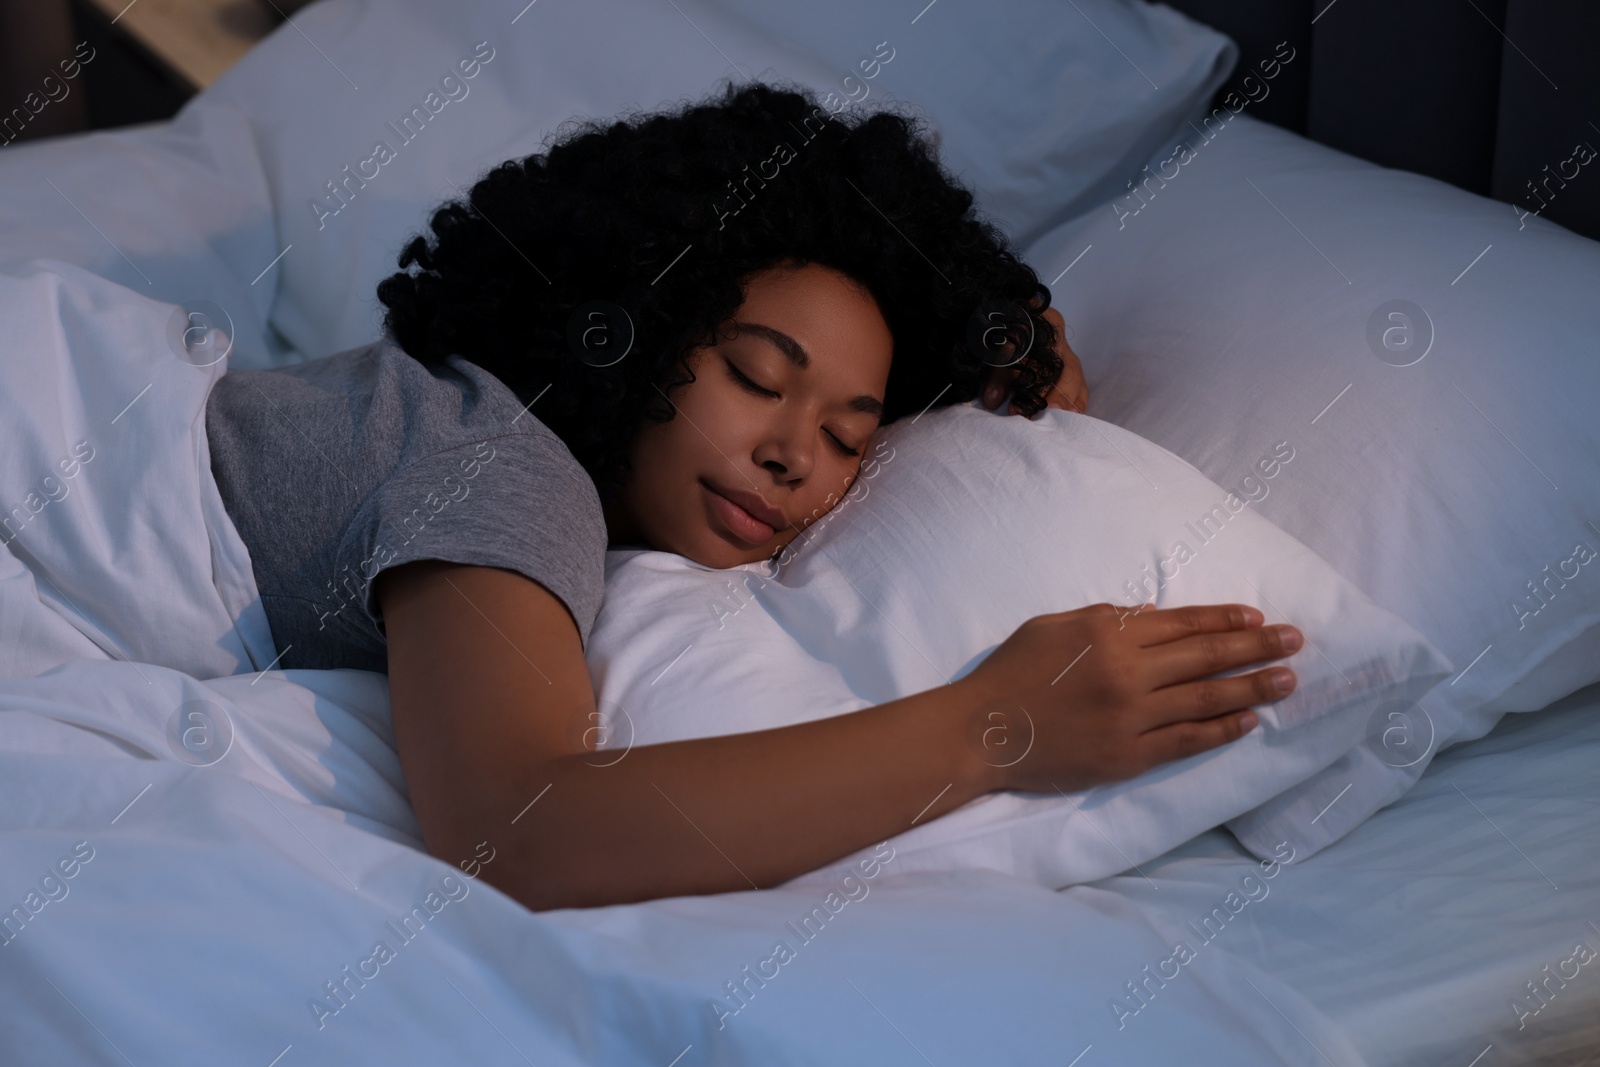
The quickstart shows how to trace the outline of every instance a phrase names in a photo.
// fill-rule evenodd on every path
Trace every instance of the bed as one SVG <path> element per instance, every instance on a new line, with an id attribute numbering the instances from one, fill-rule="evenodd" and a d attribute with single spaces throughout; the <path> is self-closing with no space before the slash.
<path id="1" fill-rule="evenodd" d="M 652 2 L 428 5 L 326 0 L 303 11 L 168 123 L 0 151 L 0 315 L 4 315 L 0 583 L 0 1059 L 7 1063 L 537 1063 L 541 1064 L 1154 1063 L 1585 1065 L 1600 1054 L 1600 594 L 1590 562 L 1600 544 L 1598 245 L 1544 219 L 1413 174 L 1375 166 L 1252 117 L 1251 102 L 1304 56 L 1290 44 L 1259 55 L 1170 8 L 1131 0 L 1019 3 L 1005 20 L 942 4 L 782 7 Z M 719 77 L 798 80 L 846 107 L 889 95 L 924 108 L 946 157 L 1050 286 L 1093 390 L 1090 416 L 1053 412 L 1032 429 L 959 407 L 942 418 L 1038 467 L 1064 524 L 1073 481 L 1047 461 L 1069 448 L 1124 459 L 1129 492 L 1235 489 L 1249 505 L 1230 534 L 1159 596 L 1194 599 L 1248 572 L 1265 607 L 1318 603 L 1256 548 L 1291 544 L 1324 593 L 1329 668 L 1366 638 L 1398 677 L 1318 723 L 1271 722 L 1310 761 L 1233 798 L 1234 763 L 1197 759 L 1144 781 L 1031 809 L 976 806 L 775 889 L 532 914 L 479 878 L 497 841 L 452 865 L 424 853 L 388 729 L 386 678 L 360 671 L 280 671 L 242 546 L 220 508 L 197 419 L 210 385 L 230 366 L 276 366 L 365 342 L 376 328 L 371 288 L 428 209 L 494 161 L 535 150 L 559 120 L 702 96 Z M 805 614 L 848 546 L 908 628 L 928 611 L 905 598 L 872 514 L 910 494 L 924 465 L 901 459 L 843 506 L 798 581 L 764 584 L 746 569 L 696 625 L 760 646 L 815 688 L 814 706 L 846 711 L 919 683 L 892 626 Z M 675 659 L 638 621 L 636 591 L 684 582 L 706 600 L 732 582 L 640 553 L 613 553 L 589 662 L 604 706 L 633 709 L 640 744 L 690 727 L 633 695 Z M 926 569 L 969 612 L 916 638 L 953 666 L 993 643 L 974 621 L 1034 572 L 972 565 L 969 540 Z M 741 679 L 683 663 L 671 684 L 737 702 Z M 932 431 L 902 427 L 883 442 L 945 458 Z M 1131 572 L 1097 554 L 1111 601 Z M 1065 536 L 1054 518 L 1016 537 Z M 949 844 L 962 816 L 979 830 Z"/>

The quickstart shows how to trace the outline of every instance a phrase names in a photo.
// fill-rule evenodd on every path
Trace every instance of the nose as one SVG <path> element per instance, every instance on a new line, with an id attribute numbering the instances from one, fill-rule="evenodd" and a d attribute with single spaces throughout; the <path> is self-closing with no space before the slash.
<path id="1" fill-rule="evenodd" d="M 817 430 L 808 420 L 796 417 L 775 422 L 757 449 L 755 459 L 758 464 L 789 483 L 800 482 L 810 477 L 814 468 Z"/>

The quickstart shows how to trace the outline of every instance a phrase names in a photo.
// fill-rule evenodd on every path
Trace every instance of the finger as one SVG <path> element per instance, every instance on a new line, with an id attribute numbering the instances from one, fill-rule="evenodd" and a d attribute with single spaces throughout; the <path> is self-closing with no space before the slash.
<path id="1" fill-rule="evenodd" d="M 1285 667 L 1271 667 L 1239 675 L 1188 682 L 1157 689 L 1148 700 L 1143 725 L 1147 731 L 1186 721 L 1203 721 L 1282 699 L 1293 691 L 1297 681 L 1292 670 Z M 1287 675 L 1287 688 L 1278 688 L 1277 674 L 1281 671 Z"/>
<path id="2" fill-rule="evenodd" d="M 1170 609 L 1162 613 L 1145 608 L 1137 613 L 1125 613 L 1118 626 L 1131 628 L 1147 654 L 1138 667 L 1142 680 L 1154 689 L 1188 683 L 1218 673 L 1295 654 L 1304 643 L 1303 635 L 1294 627 L 1286 625 L 1261 626 L 1259 613 L 1244 605 L 1214 605 L 1188 609 Z M 1147 629 L 1158 633 L 1172 624 L 1190 629 L 1189 635 L 1169 641 L 1152 643 Z M 1267 699 L 1276 699 L 1284 694 L 1264 690 Z M 1221 628 L 1236 625 L 1242 617 L 1244 622 L 1235 629 Z M 1265 686 L 1264 677 L 1254 680 Z"/>
<path id="3" fill-rule="evenodd" d="M 1242 604 L 1222 604 L 1218 605 L 1192 605 L 1175 608 L 1142 610 L 1126 619 L 1125 624 L 1136 628 L 1135 632 L 1142 646 L 1164 643 L 1199 634 L 1230 631 L 1263 625 L 1264 618 L 1256 608 Z"/>
<path id="4" fill-rule="evenodd" d="M 1254 725 L 1255 713 L 1248 709 L 1205 721 L 1176 723 L 1145 734 L 1142 739 L 1142 749 L 1151 766 L 1186 758 L 1241 738 Z"/>
<path id="5" fill-rule="evenodd" d="M 1300 646 L 1293 644 L 1294 627 L 1273 625 L 1216 633 L 1198 634 L 1147 649 L 1143 675 L 1156 687 L 1173 685 L 1246 666 L 1293 655 Z"/>
<path id="6" fill-rule="evenodd" d="M 985 409 L 992 411 L 999 405 L 1009 390 L 1017 372 L 1014 368 L 998 367 L 992 369 L 987 379 L 982 396 L 982 403 Z"/>

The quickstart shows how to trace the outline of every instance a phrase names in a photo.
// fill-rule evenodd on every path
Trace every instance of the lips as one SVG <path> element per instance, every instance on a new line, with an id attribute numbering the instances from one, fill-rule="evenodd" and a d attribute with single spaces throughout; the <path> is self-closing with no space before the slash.
<path id="1" fill-rule="evenodd" d="M 782 512 L 768 504 L 760 495 L 749 491 L 726 489 L 703 480 L 702 484 L 712 492 L 742 509 L 758 521 L 770 527 L 775 531 L 787 527 L 788 523 Z"/>

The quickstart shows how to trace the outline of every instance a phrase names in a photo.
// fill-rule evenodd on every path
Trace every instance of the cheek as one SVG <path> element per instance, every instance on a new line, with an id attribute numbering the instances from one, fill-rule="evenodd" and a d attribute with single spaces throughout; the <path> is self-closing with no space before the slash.
<path id="1" fill-rule="evenodd" d="M 632 475 L 640 499 L 648 501 L 652 510 L 659 510 L 664 501 L 681 492 L 678 482 L 686 465 L 681 452 L 685 443 L 679 431 L 688 425 L 681 409 L 671 422 L 663 424 L 650 423 L 641 430 L 632 455 Z"/>
<path id="2" fill-rule="evenodd" d="M 851 457 L 848 465 L 841 468 L 836 475 L 830 475 L 826 484 L 818 480 L 816 489 L 804 503 L 802 528 L 820 520 L 830 512 L 839 507 L 847 498 L 862 496 L 866 488 L 856 489 L 855 485 L 860 467 L 860 459 Z"/>
<path id="3" fill-rule="evenodd" d="M 709 363 L 697 381 L 682 392 L 678 404 L 681 413 L 686 414 L 699 431 L 691 429 L 703 449 L 714 454 L 730 451 L 732 447 L 757 429 L 762 416 L 764 401 L 745 392 L 734 383 L 720 376 L 723 372 Z"/>
<path id="4" fill-rule="evenodd" d="M 706 393 L 697 383 L 673 392 L 676 410 L 672 419 L 664 423 L 646 422 L 640 430 L 632 452 L 632 475 L 636 507 L 648 521 L 678 525 L 689 512 L 697 514 L 701 507 L 699 478 L 716 470 L 723 454 L 733 455 L 725 416 L 719 420 L 717 406 L 706 402 Z"/>

